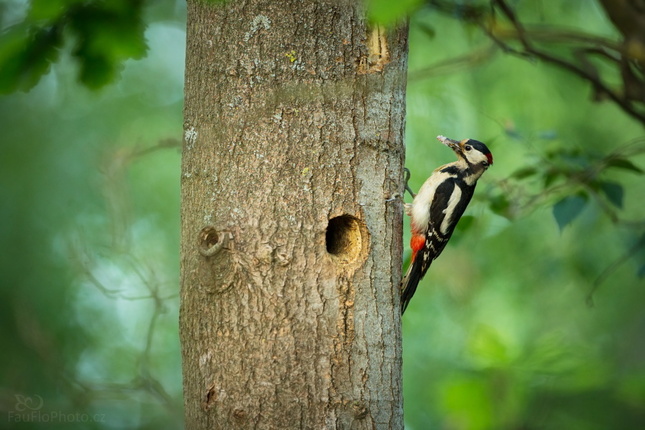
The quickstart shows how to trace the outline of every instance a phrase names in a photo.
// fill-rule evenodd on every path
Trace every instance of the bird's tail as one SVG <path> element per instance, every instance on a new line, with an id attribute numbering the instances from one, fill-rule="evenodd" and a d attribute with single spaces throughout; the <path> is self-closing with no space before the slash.
<path id="1" fill-rule="evenodd" d="M 419 282 L 422 276 L 421 265 L 419 260 L 415 260 L 411 262 L 405 275 L 401 283 L 401 314 L 403 315 L 411 299 L 415 293 Z"/>

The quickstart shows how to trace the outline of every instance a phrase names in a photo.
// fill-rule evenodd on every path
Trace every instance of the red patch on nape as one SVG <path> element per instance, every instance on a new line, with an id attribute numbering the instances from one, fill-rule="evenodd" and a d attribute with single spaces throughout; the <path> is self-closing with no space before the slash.
<path id="1" fill-rule="evenodd" d="M 489 165 L 492 165 L 493 163 L 493 159 L 492 152 L 491 154 L 490 152 L 485 154 L 487 158 Z"/>
<path id="2" fill-rule="evenodd" d="M 413 235 L 411 238 L 410 242 L 410 246 L 412 250 L 412 260 L 413 262 L 415 258 L 418 251 L 422 249 L 425 245 L 425 236 L 423 235 Z"/>

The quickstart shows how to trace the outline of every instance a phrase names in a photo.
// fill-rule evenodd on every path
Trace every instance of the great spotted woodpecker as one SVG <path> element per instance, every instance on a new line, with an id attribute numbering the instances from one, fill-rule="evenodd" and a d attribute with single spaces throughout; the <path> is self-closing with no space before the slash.
<path id="1" fill-rule="evenodd" d="M 416 290 L 419 282 L 425 274 L 433 260 L 441 254 L 472 197 L 478 180 L 493 162 L 493 156 L 485 144 L 476 140 L 468 139 L 457 141 L 438 135 L 438 140 L 450 148 L 456 153 L 458 161 L 438 167 L 421 187 L 412 204 L 406 206 L 406 211 L 411 217 L 411 238 L 412 260 L 401 284 L 401 310 L 403 314 Z"/>

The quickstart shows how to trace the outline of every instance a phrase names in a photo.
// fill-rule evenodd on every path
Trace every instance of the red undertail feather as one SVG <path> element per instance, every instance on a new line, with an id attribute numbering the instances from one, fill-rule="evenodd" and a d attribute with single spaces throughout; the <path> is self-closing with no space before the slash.
<path id="1" fill-rule="evenodd" d="M 412 262 L 413 262 L 416 256 L 417 252 L 423 248 L 425 243 L 425 236 L 423 235 L 413 235 L 411 238 L 410 242 L 410 246 L 412 250 Z"/>

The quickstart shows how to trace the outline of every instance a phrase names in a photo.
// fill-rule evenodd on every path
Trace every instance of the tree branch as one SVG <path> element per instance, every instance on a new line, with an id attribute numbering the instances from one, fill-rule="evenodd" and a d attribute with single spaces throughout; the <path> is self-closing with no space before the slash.
<path id="1" fill-rule="evenodd" d="M 598 74 L 593 71 L 587 70 L 563 59 L 534 47 L 530 41 L 527 32 L 515 13 L 505 0 L 492 0 L 492 6 L 498 8 L 514 27 L 517 33 L 517 37 L 522 46 L 523 50 L 516 49 L 504 42 L 489 28 L 482 26 L 487 35 L 501 47 L 506 52 L 517 55 L 521 57 L 535 57 L 564 69 L 585 80 L 589 81 L 596 89 L 604 94 L 615 103 L 626 113 L 643 124 L 645 124 L 645 114 L 636 109 L 632 102 L 624 96 L 615 91 L 602 81 Z"/>

